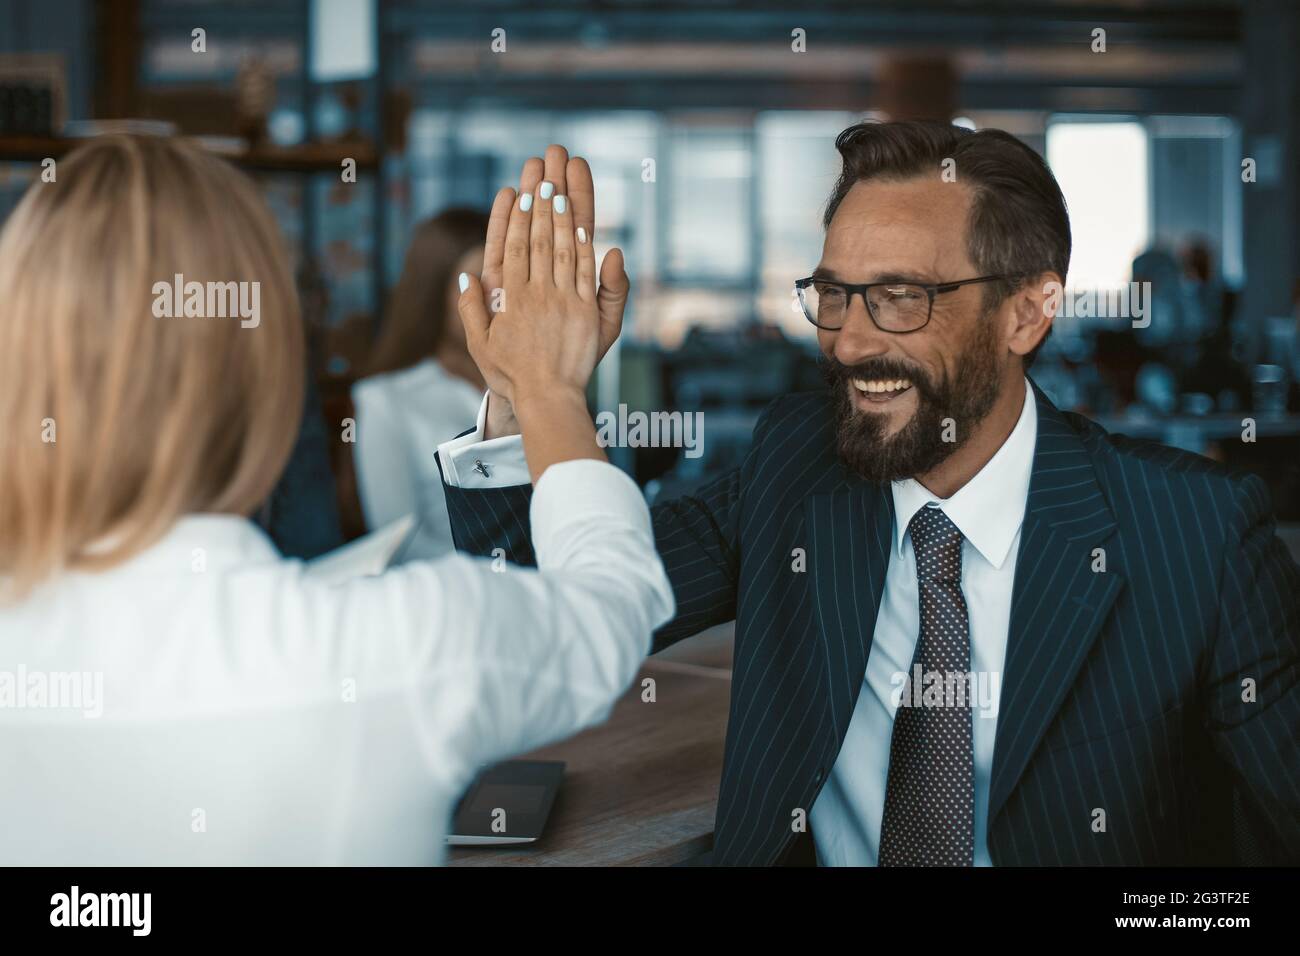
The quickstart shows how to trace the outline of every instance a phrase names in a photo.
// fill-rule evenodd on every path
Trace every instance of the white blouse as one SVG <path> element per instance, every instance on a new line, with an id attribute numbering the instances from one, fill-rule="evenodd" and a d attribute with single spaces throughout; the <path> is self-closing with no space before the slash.
<path id="1" fill-rule="evenodd" d="M 330 587 L 311 578 L 300 562 L 282 559 L 256 525 L 238 516 L 196 515 L 181 520 L 162 540 L 122 565 L 100 573 L 63 573 L 16 605 L 0 605 L 0 862 L 25 865 L 192 864 L 437 864 L 454 803 L 480 766 L 563 737 L 603 720 L 648 650 L 651 631 L 673 614 L 673 596 L 655 549 L 648 513 L 635 483 L 609 464 L 574 460 L 550 467 L 537 485 L 530 513 L 539 571 L 455 555 Z"/>
<path id="2" fill-rule="evenodd" d="M 439 444 L 474 426 L 482 395 L 475 387 L 445 371 L 434 359 L 427 359 L 409 368 L 362 379 L 354 385 L 352 394 L 356 415 L 356 439 L 354 454 L 360 500 L 368 529 L 375 530 L 411 513 L 419 520 L 411 539 L 402 552 L 402 560 L 440 557 L 454 550 L 441 477 L 433 455 Z"/>

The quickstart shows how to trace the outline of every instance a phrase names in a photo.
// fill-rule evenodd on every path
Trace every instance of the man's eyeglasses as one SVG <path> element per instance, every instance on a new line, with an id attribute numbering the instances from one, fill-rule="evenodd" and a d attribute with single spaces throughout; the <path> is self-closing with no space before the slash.
<path id="1" fill-rule="evenodd" d="M 873 323 L 884 332 L 905 333 L 918 331 L 929 323 L 935 295 L 947 293 L 966 285 L 1013 278 L 1005 275 L 990 275 L 939 284 L 921 284 L 905 282 L 883 282 L 864 284 L 847 284 L 814 277 L 797 280 L 795 284 L 796 293 L 806 318 L 817 327 L 826 330 L 838 330 L 843 327 L 851 298 L 861 294 Z"/>

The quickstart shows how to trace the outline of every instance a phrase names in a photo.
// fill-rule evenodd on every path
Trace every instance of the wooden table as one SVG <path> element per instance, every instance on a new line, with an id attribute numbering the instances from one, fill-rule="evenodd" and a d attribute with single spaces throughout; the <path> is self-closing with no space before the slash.
<path id="1" fill-rule="evenodd" d="M 730 692 L 733 626 L 726 625 L 680 643 L 647 661 L 635 682 L 616 705 L 608 723 L 524 756 L 530 759 L 563 760 L 567 764 L 564 782 L 541 840 L 522 846 L 452 848 L 446 861 L 451 866 L 550 865 L 669 865 L 680 863 L 711 849 Z M 642 680 L 654 678 L 656 702 L 642 702 Z"/>

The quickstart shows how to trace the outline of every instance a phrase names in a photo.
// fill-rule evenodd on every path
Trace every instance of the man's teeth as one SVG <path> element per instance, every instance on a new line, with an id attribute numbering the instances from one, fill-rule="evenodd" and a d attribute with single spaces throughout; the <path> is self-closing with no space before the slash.
<path id="1" fill-rule="evenodd" d="M 910 380 L 899 379 L 895 380 L 876 380 L 852 379 L 851 383 L 859 392 L 876 393 L 883 393 L 902 390 L 911 386 Z"/>

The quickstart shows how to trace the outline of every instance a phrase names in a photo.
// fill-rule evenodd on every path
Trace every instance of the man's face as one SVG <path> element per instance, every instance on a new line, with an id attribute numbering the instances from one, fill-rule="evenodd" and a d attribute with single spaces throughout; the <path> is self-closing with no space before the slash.
<path id="1" fill-rule="evenodd" d="M 999 326 L 983 307 L 984 285 L 976 283 L 935 297 L 929 323 L 915 332 L 883 332 L 873 323 L 861 296 L 853 296 L 841 330 L 817 332 L 827 379 L 836 398 L 839 454 L 854 473 L 880 482 L 925 474 L 954 452 L 988 413 L 997 397 L 1007 354 Z M 937 174 L 900 181 L 869 181 L 855 184 L 839 206 L 828 229 L 817 276 L 852 284 L 907 280 L 930 285 L 980 276 L 966 252 L 966 232 L 971 193 L 961 184 L 943 182 Z"/>

